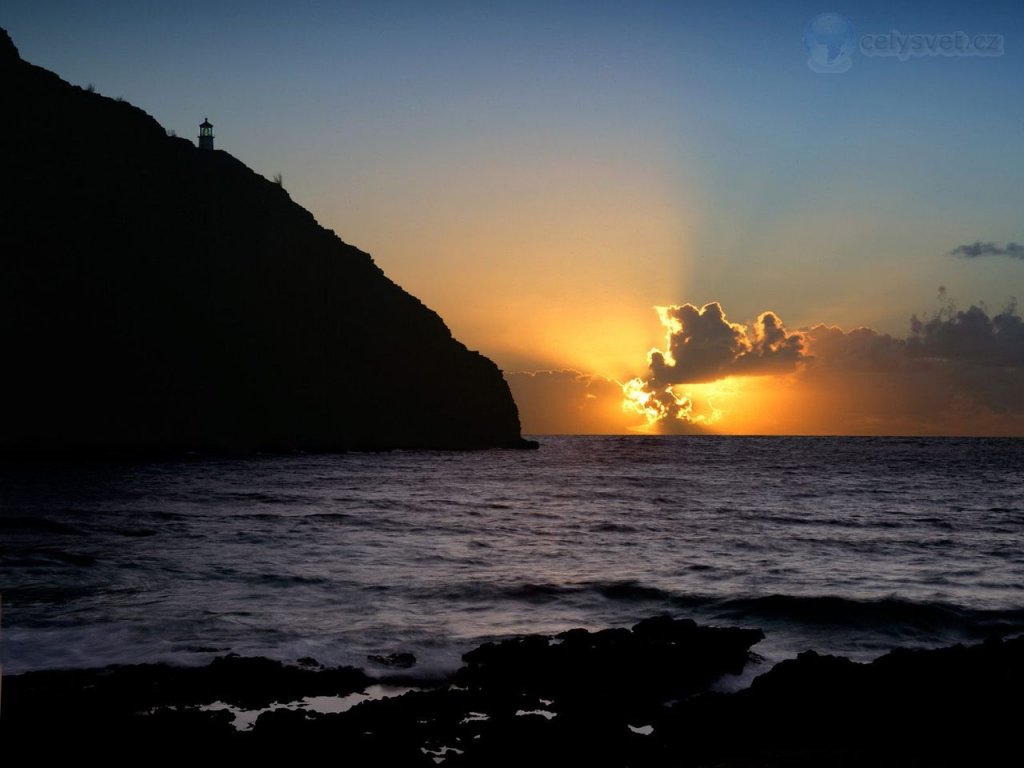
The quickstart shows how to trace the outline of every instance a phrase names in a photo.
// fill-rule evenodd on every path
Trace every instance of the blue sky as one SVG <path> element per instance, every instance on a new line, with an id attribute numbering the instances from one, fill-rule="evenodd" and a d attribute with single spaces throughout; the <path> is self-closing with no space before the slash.
<path id="1" fill-rule="evenodd" d="M 1020 241 L 1024 126 L 1024 12 L 1018 4 L 890 3 L 627 3 L 61 2 L 5 0 L 0 17 L 25 58 L 83 86 L 130 100 L 179 135 L 193 137 L 205 115 L 214 123 L 218 145 L 268 177 L 281 172 L 291 196 L 346 240 L 370 252 L 390 276 L 441 313 L 457 336 L 510 368 L 572 366 L 616 376 L 632 375 L 662 331 L 652 305 L 720 300 L 732 320 L 746 321 L 771 308 L 792 328 L 825 322 L 905 334 L 910 315 L 935 309 L 938 285 L 963 306 L 981 300 L 995 307 L 1024 292 L 1024 262 L 1007 258 L 957 259 L 947 251 L 974 240 Z M 889 32 L 999 34 L 1004 42 L 1003 56 L 886 58 L 853 54 L 853 66 L 842 74 L 818 74 L 810 70 L 801 37 L 809 20 L 825 11 L 849 18 L 858 37 Z"/>

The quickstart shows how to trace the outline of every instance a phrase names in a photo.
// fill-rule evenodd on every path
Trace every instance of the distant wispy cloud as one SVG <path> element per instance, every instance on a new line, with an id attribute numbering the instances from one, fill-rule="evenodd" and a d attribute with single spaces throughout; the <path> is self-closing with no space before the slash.
<path id="1" fill-rule="evenodd" d="M 963 244 L 950 251 L 949 255 L 965 258 L 977 258 L 987 256 L 1003 256 L 1011 258 L 1024 260 L 1024 246 L 1015 242 L 1010 242 L 1003 245 L 993 242 L 976 241 L 971 244 Z"/>

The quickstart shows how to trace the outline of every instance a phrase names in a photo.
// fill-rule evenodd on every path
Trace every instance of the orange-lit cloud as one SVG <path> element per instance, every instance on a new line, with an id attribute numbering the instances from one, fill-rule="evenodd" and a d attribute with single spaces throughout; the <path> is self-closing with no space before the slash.
<path id="1" fill-rule="evenodd" d="M 751 332 L 743 325 L 728 321 L 720 304 L 712 302 L 699 309 L 691 304 L 656 308 L 667 330 L 666 351 L 652 350 L 649 357 L 652 384 L 663 385 L 715 381 L 731 375 L 758 375 L 792 370 L 804 357 L 804 340 L 802 334 L 788 332 L 774 313 L 765 311 L 758 317 Z"/>
<path id="2" fill-rule="evenodd" d="M 825 324 L 790 332 L 774 313 L 763 313 L 749 326 L 729 322 L 719 304 L 709 304 L 699 310 L 691 304 L 658 309 L 667 331 L 666 346 L 649 352 L 647 374 L 620 385 L 614 380 L 573 371 L 531 375 L 514 373 L 509 379 L 529 433 L 650 431 L 674 433 L 713 432 L 738 434 L 991 435 L 1024 435 L 1024 321 L 1014 305 L 993 313 L 977 305 L 961 311 L 950 305 L 926 317 L 913 317 L 905 339 L 865 328 L 846 330 Z"/>
<path id="3" fill-rule="evenodd" d="M 749 377 L 791 372 L 808 359 L 804 334 L 787 330 L 778 316 L 771 312 L 761 312 L 751 329 L 728 320 L 720 304 L 712 301 L 699 309 L 690 303 L 656 308 L 666 330 L 665 350 L 653 349 L 648 354 L 649 375 L 645 378 L 634 378 L 623 385 L 624 407 L 644 417 L 648 428 L 656 427 L 661 431 L 680 431 L 680 424 L 708 426 L 718 421 L 723 412 L 712 402 L 710 393 L 703 393 L 703 408 L 680 385 L 692 386 L 739 376 Z"/>

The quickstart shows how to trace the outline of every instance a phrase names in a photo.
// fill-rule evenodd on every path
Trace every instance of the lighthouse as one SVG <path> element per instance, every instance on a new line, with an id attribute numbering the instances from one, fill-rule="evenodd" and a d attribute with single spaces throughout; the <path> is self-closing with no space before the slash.
<path id="1" fill-rule="evenodd" d="M 204 118 L 204 120 L 200 125 L 200 130 L 198 138 L 198 145 L 199 149 L 214 150 L 214 143 L 213 126 L 208 120 L 208 118 Z"/>

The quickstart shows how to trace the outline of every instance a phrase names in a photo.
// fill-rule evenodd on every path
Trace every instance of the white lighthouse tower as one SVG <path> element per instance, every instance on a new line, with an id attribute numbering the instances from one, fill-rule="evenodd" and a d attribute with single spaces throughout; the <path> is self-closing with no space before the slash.
<path id="1" fill-rule="evenodd" d="M 210 150 L 214 150 L 214 143 L 213 126 L 208 120 L 208 118 L 204 118 L 204 122 L 200 124 L 200 130 L 198 138 L 198 147 L 201 149 Z"/>

